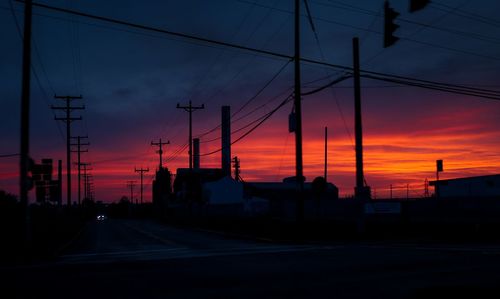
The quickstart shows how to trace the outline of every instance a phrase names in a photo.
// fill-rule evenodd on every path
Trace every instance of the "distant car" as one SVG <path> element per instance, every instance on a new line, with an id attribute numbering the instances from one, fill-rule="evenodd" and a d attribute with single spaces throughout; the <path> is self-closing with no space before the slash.
<path id="1" fill-rule="evenodd" d="M 97 216 L 97 220 L 100 221 L 106 220 L 107 219 L 106 215 L 101 214 Z"/>

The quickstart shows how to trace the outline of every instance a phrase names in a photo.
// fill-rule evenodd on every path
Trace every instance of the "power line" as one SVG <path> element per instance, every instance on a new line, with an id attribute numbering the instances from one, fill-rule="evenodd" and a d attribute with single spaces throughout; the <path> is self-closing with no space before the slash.
<path id="1" fill-rule="evenodd" d="M 71 154 L 71 145 L 70 141 L 71 137 L 71 122 L 83 119 L 80 117 L 71 117 L 71 112 L 74 110 L 82 110 L 86 108 L 83 106 L 71 106 L 71 100 L 82 99 L 82 96 L 59 96 L 55 95 L 54 98 L 64 100 L 67 104 L 64 106 L 50 106 L 54 110 L 63 110 L 67 116 L 63 117 L 55 117 L 54 120 L 60 120 L 66 123 L 66 135 L 67 167 L 67 204 L 69 208 L 71 205 Z"/>
<path id="2" fill-rule="evenodd" d="M 255 108 L 243 115 L 231 121 L 231 125 L 232 125 L 246 118 L 254 113 L 259 110 L 265 107 L 277 99 L 281 98 L 283 95 L 291 90 L 291 88 L 288 88 L 271 98 L 263 104 Z M 251 122 L 243 127 L 232 132 L 232 133 L 236 133 L 249 126 L 250 123 L 250 125 L 266 116 L 264 115 Z M 202 143 L 207 143 L 219 140 L 222 138 L 219 136 L 208 140 L 199 141 Z M 215 130 L 220 128 L 221 126 L 220 124 L 207 132 L 207 133 Z"/>
<path id="3" fill-rule="evenodd" d="M 455 29 L 439 27 L 431 24 L 427 24 L 399 17 L 398 16 L 398 21 L 406 23 L 420 26 L 428 28 L 435 30 L 453 34 L 458 35 L 464 37 L 472 38 L 484 41 L 496 43 L 500 43 L 500 39 L 483 35 L 476 33 L 468 32 Z M 313 3 L 324 6 L 332 7 L 372 16 L 379 18 L 383 18 L 383 14 L 378 12 L 362 8 L 361 7 L 336 1 L 328 1 L 340 4 L 341 6 L 330 3 L 326 3 L 317 1 L 313 1 Z"/>
<path id="4" fill-rule="evenodd" d="M 442 3 L 431 2 L 430 6 L 434 9 L 442 11 L 453 14 L 454 15 L 472 20 L 495 27 L 500 28 L 500 22 L 497 20 L 490 18 L 474 13 L 462 10 L 463 9 L 457 9 Z"/>
<path id="5" fill-rule="evenodd" d="M 33 49 L 38 59 L 40 66 L 52 93 L 55 94 L 55 90 L 53 86 L 45 69 L 42 59 L 35 40 L 32 36 Z M 31 71 L 32 71 L 38 86 L 42 94 L 42 97 L 47 105 L 50 109 L 49 98 L 48 94 L 42 84 L 38 74 L 35 68 L 33 63 L 31 63 Z M 16 16 L 12 1 L 8 1 L 10 8 L 6 8 L 11 12 L 15 22 L 16 28 L 19 36 L 23 41 L 23 34 Z M 61 139 L 64 140 L 64 135 L 60 127 L 59 123 L 56 123 L 56 126 L 60 135 Z M 55 113 L 51 110 L 54 116 L 55 118 Z"/>
<path id="6" fill-rule="evenodd" d="M 422 83 L 417 81 L 413 81 L 400 79 L 389 78 L 380 76 L 368 75 L 362 75 L 362 77 L 377 80 L 395 83 L 405 85 L 417 87 L 434 90 L 440 91 L 449 92 L 456 94 L 471 96 L 485 98 L 495 100 L 500 100 L 500 95 L 491 95 L 479 93 L 476 93 L 472 91 L 460 90 L 440 85 L 435 85 Z"/>
<path id="7" fill-rule="evenodd" d="M 226 84 L 225 83 L 223 88 L 221 88 L 213 93 L 212 94 L 208 99 L 207 101 L 209 101 L 213 98 L 219 94 L 229 86 L 231 86 L 231 83 L 246 69 L 250 66 L 253 66 L 253 62 L 258 55 L 253 55 L 252 57 L 243 68 L 241 68 Z M 266 47 L 270 42 L 274 40 L 275 35 L 281 31 L 283 27 L 287 22 L 289 18 L 286 18 L 278 27 L 276 31 L 264 42 L 260 48 L 266 48 Z M 254 29 L 250 35 L 247 40 L 250 40 L 259 27 L 261 26 L 264 21 L 270 14 L 272 10 L 270 9 L 266 15 L 261 19 L 259 25 Z M 278 1 L 278 0 L 273 3 L 273 7 Z"/>
<path id="8" fill-rule="evenodd" d="M 141 188 L 140 189 L 140 200 L 141 206 L 143 203 L 143 177 L 145 172 L 149 172 L 149 167 L 147 168 L 139 168 L 141 169 L 134 168 L 134 171 L 138 173 L 140 173 Z"/>
<path id="9" fill-rule="evenodd" d="M 276 79 L 285 69 L 292 60 L 293 59 L 290 59 L 283 65 L 273 77 L 264 84 L 262 88 L 258 90 L 258 92 L 244 103 L 237 111 L 232 114 L 232 117 L 236 116 L 239 113 L 246 107 L 256 98 Z"/>
<path id="10" fill-rule="evenodd" d="M 4 154 L 0 155 L 0 159 L 1 158 L 16 157 L 20 155 L 19 153 L 14 153 L 16 154 Z"/>
<path id="11" fill-rule="evenodd" d="M 289 95 L 289 96 L 276 107 L 271 111 L 263 117 L 261 119 L 258 123 L 249 130 L 232 142 L 231 141 L 231 145 L 233 145 L 246 137 L 254 131 L 259 127 L 275 113 L 281 108 L 292 100 L 293 100 L 292 94 Z M 218 149 L 204 154 L 200 154 L 200 156 L 206 156 L 214 154 L 220 152 L 224 148 L 220 148 Z"/>
<path id="12" fill-rule="evenodd" d="M 232 117 L 236 116 L 239 113 L 261 94 L 285 69 L 292 60 L 288 60 L 268 81 L 266 81 L 264 85 L 258 90 L 256 94 L 255 94 L 246 101 L 237 111 L 232 114 Z M 197 138 L 200 138 L 218 130 L 221 126 L 222 125 L 217 125 L 217 126 L 201 134 L 197 135 Z M 237 121 L 242 118 L 240 118 L 236 120 L 231 122 L 232 123 L 238 122 Z M 250 114 L 257 110 L 259 109 L 253 109 Z M 214 140 L 221 139 L 219 138 L 218 138 Z M 201 141 L 203 142 L 201 143 L 205 142 L 207 141 Z M 247 116 L 248 114 L 244 115 Z"/>
<path id="13" fill-rule="evenodd" d="M 60 8 L 38 3 L 33 3 L 33 5 L 51 10 L 69 14 L 73 14 L 93 19 L 95 19 L 107 22 L 115 23 L 131 27 L 170 35 L 217 45 L 248 51 L 289 60 L 293 59 L 295 57 L 288 55 L 254 48 L 230 43 L 196 36 L 167 30 L 143 25 L 128 22 L 116 19 L 93 15 L 68 9 Z M 318 61 L 311 59 L 301 58 L 302 63 L 303 62 L 335 68 L 352 71 L 352 67 L 343 66 L 341 65 Z M 361 70 L 362 73 L 369 74 L 380 75 L 397 78 L 404 78 L 401 76 L 371 71 Z M 414 80 L 421 80 L 419 79 L 411 79 Z M 435 82 L 427 81 L 433 83 Z"/>
<path id="14" fill-rule="evenodd" d="M 188 39 L 205 43 L 214 44 L 221 46 L 243 50 L 263 54 L 267 56 L 271 56 L 284 58 L 291 59 L 288 55 L 276 53 L 271 51 L 257 49 L 245 46 L 232 44 L 224 41 L 214 40 L 202 37 L 192 35 L 149 26 L 133 23 L 121 20 L 108 17 L 99 16 L 64 8 L 56 7 L 39 3 L 33 3 L 33 6 L 40 7 L 45 9 L 88 18 L 122 25 L 134 28 L 166 34 L 174 36 Z"/>
<path id="15" fill-rule="evenodd" d="M 156 146 L 159 148 L 157 152 L 159 155 L 159 169 L 160 171 L 163 167 L 162 157 L 163 153 L 163 145 L 169 145 L 170 143 L 170 141 L 168 139 L 167 142 L 162 142 L 162 141 L 161 137 L 158 142 L 155 142 L 151 141 L 151 146 Z"/>
<path id="16" fill-rule="evenodd" d="M 192 87 L 192 91 L 190 95 L 189 94 L 189 98 L 194 98 L 195 94 L 198 90 L 198 86 L 202 85 L 202 84 L 207 78 L 210 73 L 217 63 L 225 53 L 225 49 L 222 49 L 217 56 L 212 62 L 210 66 L 206 69 L 209 69 L 205 73 L 203 77 Z M 253 9 L 252 5 L 247 11 L 245 15 L 241 20 L 236 29 L 232 35 L 229 39 L 230 41 L 234 41 L 234 39 L 241 29 L 246 22 L 247 19 Z M 219 76 L 215 76 L 213 77 L 217 77 Z"/>
<path id="17" fill-rule="evenodd" d="M 191 171 L 192 167 L 193 160 L 192 143 L 192 113 L 197 110 L 200 110 L 205 108 L 204 103 L 200 106 L 192 106 L 192 102 L 190 100 L 188 106 L 182 106 L 178 103 L 176 107 L 178 109 L 182 109 L 187 112 L 189 113 L 189 137 L 188 141 L 189 145 L 189 152 L 188 150 L 189 158 L 189 168 Z"/>
<path id="18" fill-rule="evenodd" d="M 495 60 L 500 60 L 500 58 L 494 56 L 486 55 L 474 52 L 450 47 L 423 41 L 413 39 L 406 37 L 401 37 L 400 39 L 427 46 L 446 50 L 469 55 L 490 59 Z M 314 19 L 327 23 L 333 24 L 339 26 L 346 27 L 362 31 L 374 33 L 381 35 L 383 35 L 383 32 L 350 24 L 348 24 L 328 19 L 318 17 L 314 17 Z M 289 14 L 293 14 L 293 12 L 285 9 L 281 9 L 275 8 L 276 11 Z M 252 4 L 255 2 L 243 0 L 237 0 L 237 1 L 250 4 Z M 265 8 L 269 8 L 269 6 L 262 4 L 257 5 Z M 302 15 L 303 17 L 307 17 L 307 15 Z"/>

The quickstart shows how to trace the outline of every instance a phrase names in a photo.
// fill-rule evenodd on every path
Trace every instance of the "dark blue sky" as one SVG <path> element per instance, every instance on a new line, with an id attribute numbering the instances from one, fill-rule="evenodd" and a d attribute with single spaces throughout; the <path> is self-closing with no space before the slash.
<path id="1" fill-rule="evenodd" d="M 87 109 L 81 114 L 85 120 L 74 124 L 74 135 L 89 135 L 92 146 L 86 159 L 95 162 L 96 180 L 100 169 L 103 180 L 111 180 L 112 174 L 100 161 L 114 158 L 121 161 L 122 165 L 114 165 L 120 181 L 124 178 L 125 165 L 147 165 L 154 167 L 156 160 L 148 142 L 159 137 L 171 140 L 170 152 L 181 149 L 187 138 L 187 115 L 174 107 L 177 102 L 205 103 L 206 109 L 199 112 L 195 132 L 200 133 L 218 125 L 220 105 L 231 105 L 235 111 L 261 88 L 286 62 L 276 58 L 260 56 L 248 52 L 218 47 L 107 23 L 34 8 L 33 36 L 34 42 L 33 63 L 39 82 L 33 76 L 32 87 L 32 152 L 35 159 L 50 156 L 56 159 L 64 157 L 64 132 L 62 124 L 53 120 L 54 114 L 48 107 L 57 103 L 51 95 L 83 95 Z M 500 21 L 497 13 L 500 8 L 500 1 L 464 0 L 435 1 L 424 10 L 412 14 L 408 13 L 408 0 L 391 1 L 391 6 L 401 13 L 397 35 L 403 39 L 389 49 L 382 48 L 382 13 L 383 1 L 313 0 L 309 2 L 319 40 L 318 45 L 307 19 L 302 17 L 302 53 L 304 57 L 349 66 L 351 62 L 351 37 L 360 37 L 362 68 L 431 80 L 498 88 L 498 69 L 500 65 Z M 120 1 L 40 1 L 47 4 L 243 45 L 293 55 L 293 1 L 282 0 L 256 1 L 252 0 Z M 417 89 L 395 87 L 390 84 L 363 80 L 364 107 L 370 131 L 379 134 L 402 134 L 409 130 L 446 129 L 446 123 L 421 120 L 438 118 L 449 110 L 452 115 L 466 115 L 470 109 L 477 108 L 485 112 L 481 119 L 464 117 L 470 126 L 479 125 L 479 130 L 494 131 L 499 127 L 500 105 L 491 101 Z M 19 107 L 22 44 L 8 0 L 0 0 L 1 69 L 0 154 L 17 153 L 19 144 Z M 306 137 L 313 141 L 321 132 L 316 128 L 328 124 L 339 139 L 348 140 L 352 127 L 352 82 L 341 83 L 332 93 L 327 92 L 316 95 L 304 103 Z M 286 124 L 291 105 L 275 116 L 268 124 L 248 138 L 258 139 L 274 133 L 278 144 L 290 148 L 279 152 L 293 154 L 293 137 L 288 141 Z M 244 112 L 260 106 L 293 85 L 293 69 L 291 64 Z M 2 159 L 0 187 L 15 191 L 16 160 Z M 337 72 L 303 63 L 302 74 L 304 84 Z M 278 102 L 272 102 L 247 118 L 247 123 L 273 108 Z M 339 185 L 350 187 L 351 174 L 338 173 Z M 22 28 L 22 3 L 12 2 L 18 22 Z M 173 168 L 184 166 L 184 158 L 172 161 Z M 202 146 L 202 151 L 217 148 L 217 144 Z M 492 153 L 494 162 L 500 160 L 498 153 Z M 283 164 L 293 167 L 293 162 L 285 159 Z M 259 171 L 253 170 L 252 177 L 259 177 Z M 307 85 L 316 86 L 327 81 Z M 207 163 L 217 163 L 215 158 Z"/>

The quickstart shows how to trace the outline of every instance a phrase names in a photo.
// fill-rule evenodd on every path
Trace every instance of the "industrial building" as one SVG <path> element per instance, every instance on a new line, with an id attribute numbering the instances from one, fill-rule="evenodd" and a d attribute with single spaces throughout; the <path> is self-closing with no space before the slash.
<path id="1" fill-rule="evenodd" d="M 469 197 L 500 197 L 500 173 L 495 175 L 489 175 L 470 177 L 450 179 L 447 180 L 431 181 L 430 185 L 435 187 L 435 196 L 440 198 Z"/>

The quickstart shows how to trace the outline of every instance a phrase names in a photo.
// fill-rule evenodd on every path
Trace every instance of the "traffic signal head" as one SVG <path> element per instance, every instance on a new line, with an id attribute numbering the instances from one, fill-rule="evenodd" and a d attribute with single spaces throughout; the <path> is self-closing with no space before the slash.
<path id="1" fill-rule="evenodd" d="M 389 2 L 385 0 L 384 7 L 384 48 L 390 47 L 392 45 L 397 41 L 400 39 L 394 35 L 394 31 L 398 29 L 399 25 L 395 24 L 394 21 L 399 14 L 398 12 L 397 12 L 389 6 Z"/>
<path id="2" fill-rule="evenodd" d="M 410 0 L 410 6 L 409 10 L 410 12 L 414 12 L 422 9 L 431 2 L 429 1 L 431 0 Z"/>

